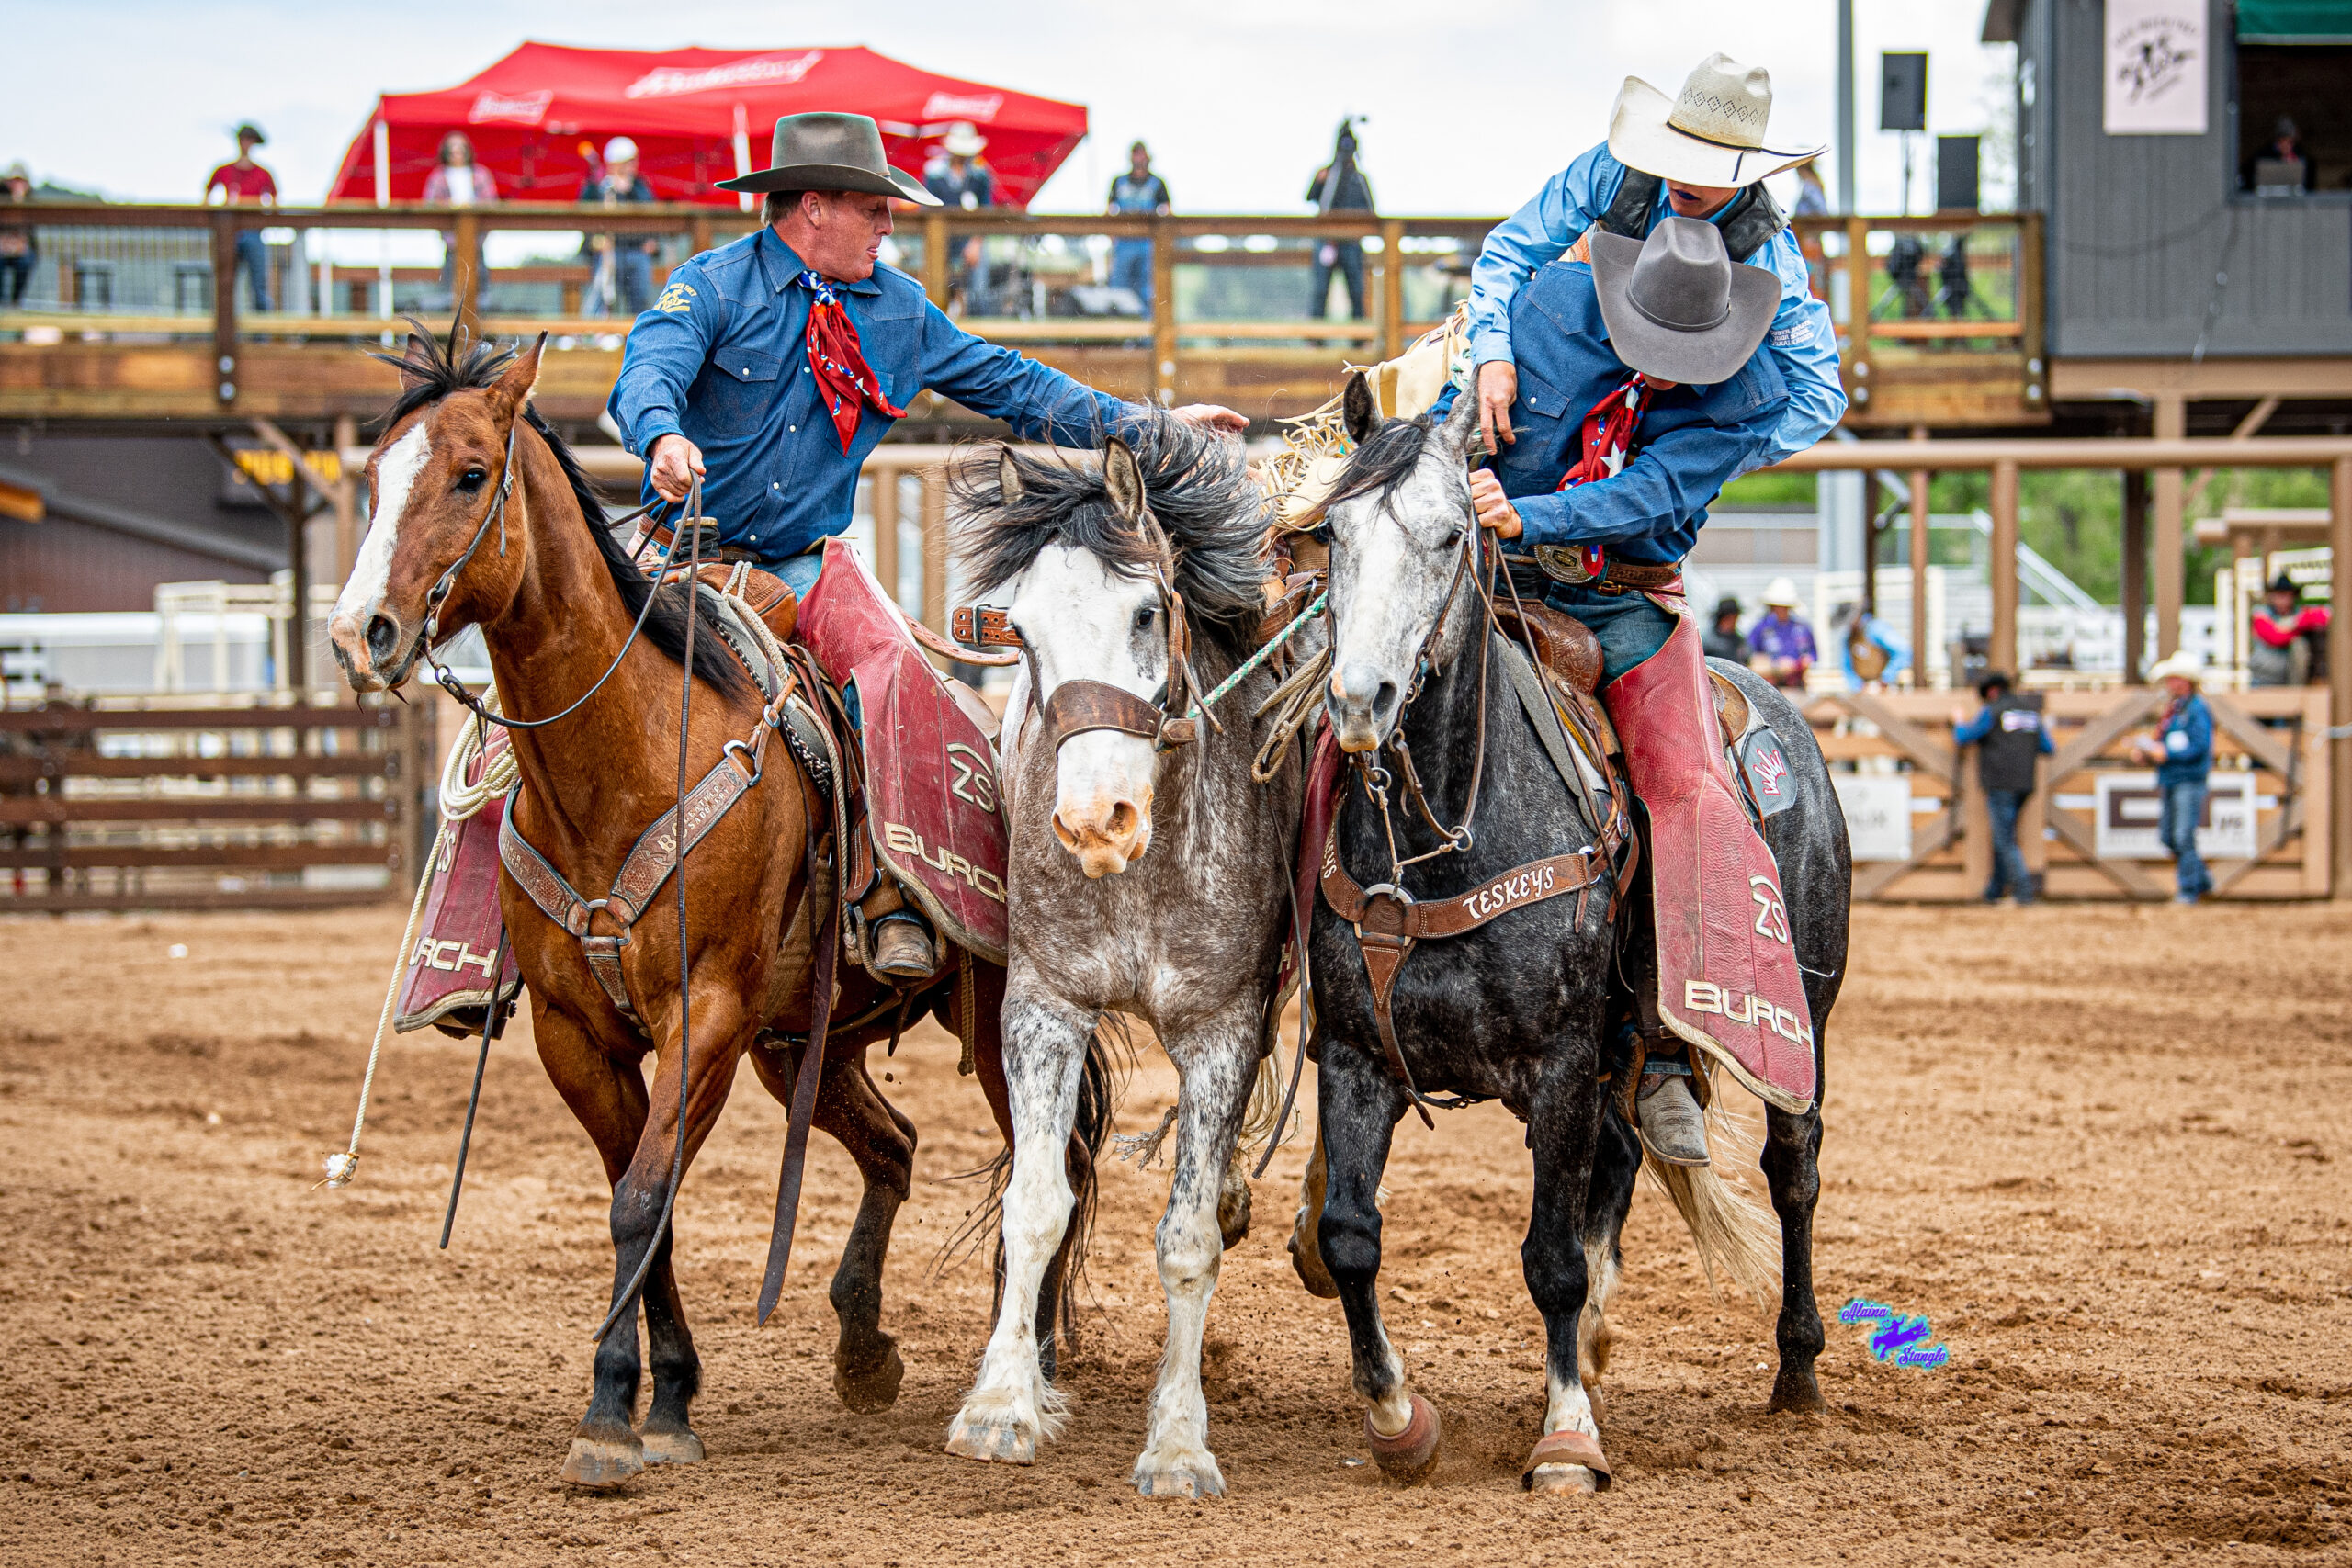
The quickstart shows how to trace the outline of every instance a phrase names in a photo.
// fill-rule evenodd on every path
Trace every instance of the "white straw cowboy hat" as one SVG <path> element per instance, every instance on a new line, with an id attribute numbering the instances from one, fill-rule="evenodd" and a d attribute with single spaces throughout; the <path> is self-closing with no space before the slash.
<path id="1" fill-rule="evenodd" d="M 607 141 L 603 151 L 604 163 L 610 164 L 637 160 L 639 156 L 639 149 L 633 140 L 626 136 L 616 136 Z"/>
<path id="2" fill-rule="evenodd" d="M 1675 100 L 1638 77 L 1627 76 L 1612 111 L 1607 143 L 1611 156 L 1630 167 L 1673 181 L 1716 187 L 1746 186 L 1827 151 L 1826 143 L 1798 150 L 1772 150 L 1763 142 L 1772 104 L 1770 73 L 1761 67 L 1746 67 L 1718 51 L 1690 73 Z"/>
<path id="3" fill-rule="evenodd" d="M 942 149 L 951 156 L 967 158 L 978 156 L 987 145 L 986 138 L 979 136 L 975 126 L 971 121 L 957 121 L 951 124 L 942 139 Z"/>
<path id="4" fill-rule="evenodd" d="M 718 188 L 759 193 L 776 191 L 846 191 L 884 195 L 930 207 L 943 203 L 918 182 L 888 163 L 878 125 L 871 118 L 856 114 L 812 112 L 780 118 L 773 130 L 771 168 L 717 183 Z"/>
<path id="5" fill-rule="evenodd" d="M 2202 661 L 2196 654 L 2182 649 L 2159 661 L 2148 671 L 2147 679 L 2152 685 L 2171 677 L 2182 678 L 2199 684 L 2206 671 Z"/>
<path id="6" fill-rule="evenodd" d="M 1780 306 L 1781 282 L 1773 273 L 1730 260 L 1721 230 L 1702 220 L 1669 215 L 1643 242 L 1595 229 L 1588 237 L 1598 299 L 1611 349 L 1625 365 L 1654 379 L 1710 386 L 1727 380 L 1756 353 Z"/>
<path id="7" fill-rule="evenodd" d="M 1761 603 L 1768 607 L 1796 608 L 1800 604 L 1800 598 L 1792 580 L 1785 575 L 1774 579 L 1770 582 L 1761 596 Z"/>

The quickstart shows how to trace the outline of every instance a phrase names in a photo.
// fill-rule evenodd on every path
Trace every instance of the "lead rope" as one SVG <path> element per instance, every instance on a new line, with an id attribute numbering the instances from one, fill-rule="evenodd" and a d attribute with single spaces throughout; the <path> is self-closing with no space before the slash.
<path id="1" fill-rule="evenodd" d="M 478 813 L 491 799 L 503 797 L 517 778 L 520 767 L 510 749 L 487 766 L 479 784 L 469 783 L 466 776 L 486 744 L 485 726 L 478 716 L 469 719 L 454 744 L 444 768 L 437 796 L 441 821 L 432 848 L 419 871 L 417 886 L 369 1052 L 347 1150 L 325 1156 L 323 1187 L 346 1186 L 356 1173 L 368 1110 L 383 1045 L 390 1032 L 401 984 L 411 964 L 423 906 L 455 826 Z M 494 688 L 484 692 L 483 705 L 494 714 L 499 703 Z M 491 983 L 493 1011 L 499 977 L 494 969 Z"/>

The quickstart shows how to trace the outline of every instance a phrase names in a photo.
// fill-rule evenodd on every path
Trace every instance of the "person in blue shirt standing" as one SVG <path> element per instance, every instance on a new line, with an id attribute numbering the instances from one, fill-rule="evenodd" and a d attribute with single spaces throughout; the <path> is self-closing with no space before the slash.
<path id="1" fill-rule="evenodd" d="M 1136 140 L 1130 148 L 1130 169 L 1114 179 L 1109 189 L 1106 210 L 1112 214 L 1133 216 L 1166 215 L 1171 210 L 1170 196 L 1163 179 L 1152 171 L 1150 153 L 1144 141 Z M 1110 278 L 1111 287 L 1131 289 L 1139 300 L 1143 316 L 1152 314 L 1154 297 L 1154 245 L 1150 238 L 1127 236 L 1114 241 Z"/>
<path id="2" fill-rule="evenodd" d="M 2198 689 L 2203 671 L 2198 657 L 2183 650 L 2163 660 L 2149 671 L 2150 679 L 2166 686 L 2169 695 L 2156 735 L 2134 741 L 2134 759 L 2155 764 L 2161 802 L 2160 838 L 2177 862 L 2177 901 L 2192 906 L 2212 889 L 2212 882 L 2197 847 L 2196 836 L 2204 817 L 2212 757 L 2213 726 L 2211 711 Z"/>
<path id="3" fill-rule="evenodd" d="M 1566 254 L 1587 260 L 1584 237 L 1594 229 L 1643 240 L 1669 214 L 1705 220 L 1722 230 L 1732 258 L 1762 267 L 1778 280 L 1778 304 L 1766 342 L 1788 392 L 1780 427 L 1747 464 L 1758 468 L 1811 446 L 1838 423 L 1848 405 L 1839 377 L 1836 336 L 1826 305 L 1812 295 L 1806 262 L 1761 180 L 1822 152 L 1822 147 L 1778 152 L 1762 144 L 1772 102 L 1769 73 L 1717 53 L 1691 72 L 1677 101 L 1638 78 L 1627 77 L 1614 108 L 1607 141 L 1584 152 L 1487 237 L 1472 274 L 1470 342 L 1482 426 L 1490 450 L 1510 445 L 1516 434 L 1510 416 L 1524 362 L 1516 352 L 1511 301 L 1544 267 Z"/>
<path id="4" fill-rule="evenodd" d="M 1159 414 L 1089 389 L 1060 372 L 962 332 L 907 274 L 876 262 L 896 199 L 937 207 L 941 200 L 887 162 L 878 126 L 867 116 L 808 112 L 775 122 L 771 168 L 724 183 L 725 188 L 765 193 L 762 230 L 683 264 L 632 329 L 608 407 L 628 450 L 648 461 L 645 499 L 680 502 L 705 475 L 704 513 L 716 524 L 720 558 L 754 563 L 805 596 L 820 575 L 822 540 L 850 527 L 862 462 L 923 389 L 933 389 L 1029 438 L 1089 449 Z M 876 935 L 876 964 L 888 973 L 929 973 L 930 935 L 910 913 Z M 1192 423 L 1238 434 L 1248 423 L 1231 410 L 1199 404 L 1173 412 Z"/>
<path id="5" fill-rule="evenodd" d="M 1645 1147 L 1667 1164 L 1705 1164 L 1703 1118 L 1688 1085 L 1692 1044 L 1741 1060 L 1739 1030 L 1762 1018 L 1809 1018 L 1773 859 L 1747 814 L 1716 726 L 1698 624 L 1684 601 L 1681 565 L 1720 487 L 1753 463 L 1781 427 L 1789 394 L 1774 356 L 1761 350 L 1781 288 L 1771 272 L 1731 261 L 1720 229 L 1695 219 L 1668 216 L 1644 242 L 1605 231 L 1591 238 L 1589 260 L 1555 258 L 1516 292 L 1510 311 L 1521 374 L 1507 416 L 1520 435 L 1471 479 L 1478 523 L 1500 537 L 1518 595 L 1585 622 L 1601 645 L 1601 695 L 1624 745 L 1630 783 L 1647 808 L 1660 1032 L 1648 1041 L 1634 1109 Z M 1769 758 L 1749 757 L 1750 787 L 1771 809 L 1785 802 L 1786 759 L 1770 745 Z M 1692 998 L 1734 997 L 1737 1005 L 1701 1012 Z M 1463 393 L 1449 388 L 1435 405 L 1441 417 Z"/>
<path id="6" fill-rule="evenodd" d="M 1977 688 L 1984 705 L 1973 718 L 1954 711 L 1954 744 L 1978 747 L 1978 778 L 1986 798 L 1994 864 L 1983 900 L 1994 904 L 2007 892 L 2022 907 L 2031 904 L 2039 894 L 2039 879 L 2030 874 L 2018 840 L 2018 824 L 2024 807 L 2035 789 L 2039 757 L 2055 750 L 2038 697 L 2029 699 L 2015 694 L 2009 674 L 1994 670 L 1981 678 Z"/>

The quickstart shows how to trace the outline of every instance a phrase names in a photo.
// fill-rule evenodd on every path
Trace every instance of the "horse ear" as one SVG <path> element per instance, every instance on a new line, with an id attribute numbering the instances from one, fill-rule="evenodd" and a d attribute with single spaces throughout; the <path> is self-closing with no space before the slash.
<path id="1" fill-rule="evenodd" d="M 420 331 L 412 330 L 407 336 L 402 357 L 397 366 L 403 393 L 413 391 L 433 378 L 429 369 L 435 356 L 437 345 Z"/>
<path id="2" fill-rule="evenodd" d="M 1343 429 L 1351 444 L 1361 446 L 1382 423 L 1382 415 L 1365 371 L 1356 370 L 1349 374 L 1342 400 Z"/>
<path id="3" fill-rule="evenodd" d="M 1457 389 L 1453 406 L 1441 430 L 1441 436 L 1450 449 L 1465 457 L 1474 451 L 1480 437 L 1477 397 L 1469 392 Z"/>
<path id="4" fill-rule="evenodd" d="M 1123 439 L 1113 435 L 1106 444 L 1103 459 L 1105 485 L 1114 507 L 1122 518 L 1132 523 L 1140 521 L 1146 510 L 1144 480 L 1133 451 Z"/>
<path id="5" fill-rule="evenodd" d="M 1018 504 L 1023 497 L 1023 488 L 1012 449 L 1009 444 L 999 447 L 998 474 L 1001 502 L 1007 505 Z"/>
<path id="6" fill-rule="evenodd" d="M 495 400 L 509 412 L 519 409 L 528 400 L 538 377 L 548 334 L 543 332 L 532 344 L 518 353 L 513 362 L 501 375 L 493 389 Z"/>

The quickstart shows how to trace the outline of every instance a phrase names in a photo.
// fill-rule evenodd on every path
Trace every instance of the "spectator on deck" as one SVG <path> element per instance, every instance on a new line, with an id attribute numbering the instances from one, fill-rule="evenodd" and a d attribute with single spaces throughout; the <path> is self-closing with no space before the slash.
<path id="1" fill-rule="evenodd" d="M 271 172 L 253 160 L 253 149 L 266 142 L 265 135 L 251 122 L 238 125 L 234 133 L 238 151 L 235 159 L 216 168 L 207 180 L 204 196 L 209 204 L 218 189 L 224 203 L 232 205 L 253 203 L 266 206 L 277 204 L 277 190 Z M 267 250 L 260 229 L 241 227 L 235 232 L 235 269 L 245 274 L 256 312 L 266 313 L 274 310 Z"/>
<path id="2" fill-rule="evenodd" d="M 2306 685 L 2325 673 L 2325 641 L 2330 612 L 2325 607 L 2301 605 L 2301 589 L 2290 577 L 2282 572 L 2268 585 L 2263 604 L 2253 612 L 2250 623 L 2253 635 L 2247 650 L 2250 684 L 2256 686 Z"/>
<path id="3" fill-rule="evenodd" d="M 1779 688 L 1803 690 L 1809 668 L 1818 660 L 1818 649 L 1810 626 L 1797 615 L 1798 597 L 1792 581 L 1785 576 L 1774 579 L 1762 596 L 1767 612 L 1747 630 L 1751 668 Z"/>
<path id="4" fill-rule="evenodd" d="M 37 232 L 28 223 L 23 226 L 0 226 L 0 308 L 21 304 L 38 263 Z M 32 198 L 31 176 L 26 164 L 17 161 L 0 175 L 0 200 L 11 205 L 28 204 Z"/>
<path id="5" fill-rule="evenodd" d="M 1340 123 L 1331 160 L 1316 172 L 1306 193 L 1319 215 L 1374 213 L 1374 208 L 1369 186 L 1357 163 L 1358 143 L 1351 118 Z M 1310 317 L 1319 320 L 1327 316 L 1329 290 L 1335 267 L 1344 279 L 1352 320 L 1366 319 L 1364 253 L 1361 240 L 1325 239 L 1317 243 L 1311 283 Z"/>
<path id="6" fill-rule="evenodd" d="M 1171 211 L 1170 194 L 1164 181 L 1151 170 L 1150 153 L 1144 141 L 1136 140 L 1130 148 L 1130 169 L 1114 179 L 1110 188 L 1106 210 L 1110 214 L 1138 215 L 1165 215 Z M 1153 241 L 1141 237 L 1122 237 L 1114 242 L 1110 282 L 1112 287 L 1130 289 L 1136 294 L 1147 317 L 1152 312 L 1154 298 Z"/>
<path id="7" fill-rule="evenodd" d="M 2281 115 L 2275 120 L 2271 141 L 2256 149 L 2245 162 L 2244 168 L 2245 189 L 2253 190 L 2258 187 L 2259 164 L 2267 160 L 2293 165 L 2289 172 L 2307 192 L 2315 188 L 2315 167 L 2306 155 L 2296 120 Z"/>
<path id="8" fill-rule="evenodd" d="M 473 145 L 465 132 L 454 130 L 446 133 L 440 143 L 436 166 L 428 176 L 421 197 L 424 204 L 463 208 L 493 205 L 499 200 L 494 175 L 476 162 Z M 439 280 L 447 300 L 455 301 L 455 232 L 445 230 L 445 256 Z M 472 261 L 477 296 L 483 282 L 481 239 L 478 231 Z"/>
<path id="9" fill-rule="evenodd" d="M 1791 216 L 1800 217 L 1827 215 L 1831 209 L 1826 191 L 1817 168 L 1817 159 L 1808 158 L 1794 170 L 1798 186 Z"/>
<path id="10" fill-rule="evenodd" d="M 2197 848 L 2196 836 L 2204 818 L 2212 753 L 2213 725 L 2210 709 L 2199 692 L 2203 668 L 2195 655 L 2183 651 L 2159 661 L 2149 672 L 2151 679 L 2166 686 L 2168 698 L 2157 733 L 2134 739 L 2132 751 L 2135 761 L 2155 764 L 2161 802 L 2160 838 L 2177 860 L 2177 902 L 2194 906 L 2213 886 Z"/>
<path id="11" fill-rule="evenodd" d="M 1748 662 L 1750 652 L 1748 642 L 1738 627 L 1738 620 L 1743 612 L 1741 603 L 1736 596 L 1725 594 L 1715 604 L 1710 626 L 1702 634 L 1703 652 L 1709 657 L 1723 659 L 1744 666 Z"/>
<path id="12" fill-rule="evenodd" d="M 1978 747 L 1978 778 L 1985 795 L 1992 838 L 1993 871 L 1983 896 L 1984 903 L 1996 903 L 2007 892 L 2020 908 L 2031 904 L 2040 894 L 2039 881 L 2029 871 L 2017 838 L 2018 818 L 2035 788 L 2039 757 L 2055 749 L 2040 707 L 2040 699 L 2016 695 L 2007 673 L 1993 670 L 1980 679 L 1977 688 L 1983 705 L 1973 718 L 1956 709 L 1952 715 L 1955 745 Z"/>
<path id="13" fill-rule="evenodd" d="M 1910 650 L 1889 633 L 1876 616 L 1858 604 L 1842 605 L 1837 622 L 1841 627 L 1841 662 L 1847 691 L 1859 691 L 1894 684 L 1894 678 L 1910 664 Z"/>
<path id="14" fill-rule="evenodd" d="M 592 317 L 612 314 L 616 303 L 623 313 L 633 317 L 650 307 L 652 298 L 652 268 L 660 243 L 652 235 L 592 235 L 588 245 L 596 257 L 583 312 Z M 625 203 L 650 203 L 656 199 L 650 186 L 639 175 L 639 151 L 631 138 L 617 135 L 605 145 L 603 174 L 583 186 L 582 204 L 610 209 Z"/>
<path id="15" fill-rule="evenodd" d="M 992 169 L 980 158 L 988 143 L 970 121 L 953 122 L 942 139 L 939 156 L 925 164 L 923 186 L 947 208 L 971 211 L 997 205 Z M 983 238 L 977 234 L 966 238 L 951 269 L 950 290 L 963 294 L 965 315 L 992 314 L 994 300 Z"/>

